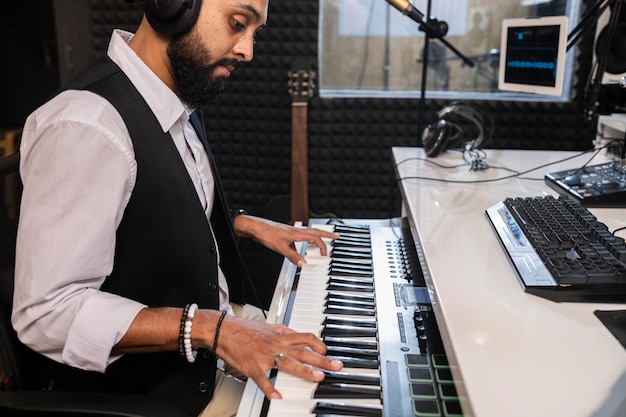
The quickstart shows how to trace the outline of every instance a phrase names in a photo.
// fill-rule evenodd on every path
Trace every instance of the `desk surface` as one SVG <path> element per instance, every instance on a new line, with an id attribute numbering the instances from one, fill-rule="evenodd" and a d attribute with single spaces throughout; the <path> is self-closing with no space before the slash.
<path id="1" fill-rule="evenodd" d="M 538 181 L 511 178 L 494 182 L 471 183 L 511 175 L 497 166 L 522 171 L 578 154 L 573 152 L 488 150 L 486 161 L 492 168 L 485 171 L 470 171 L 467 165 L 448 169 L 434 165 L 455 166 L 464 163 L 461 153 L 448 151 L 435 158 L 426 158 L 422 148 L 393 148 L 393 155 L 405 210 L 410 222 L 414 238 L 420 249 L 434 308 L 446 350 L 454 366 L 453 370 L 465 415 L 481 417 L 527 417 L 626 416 L 626 350 L 592 313 L 596 310 L 626 309 L 626 304 L 557 303 L 525 293 L 485 214 L 486 209 L 504 198 L 556 194 L 542 181 L 545 173 L 578 167 L 589 160 L 589 154 L 528 173 L 522 177 L 542 179 Z M 611 231 L 626 225 L 626 209 L 590 209 Z M 470 183 L 439 182 L 432 179 L 462 181 Z"/>

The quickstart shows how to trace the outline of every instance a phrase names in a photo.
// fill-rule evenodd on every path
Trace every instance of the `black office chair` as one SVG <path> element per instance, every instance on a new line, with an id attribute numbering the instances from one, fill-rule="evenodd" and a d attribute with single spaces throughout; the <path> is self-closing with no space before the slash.
<path id="1" fill-rule="evenodd" d="M 32 358 L 36 354 L 19 341 L 10 321 L 12 307 L 15 236 L 17 219 L 6 215 L 7 210 L 4 205 L 0 205 L 0 239 L 5 250 L 1 255 L 0 274 L 0 415 L 4 417 L 13 416 L 100 416 L 157 417 L 161 416 L 174 417 L 188 417 L 190 416 L 174 404 L 146 396 L 120 393 L 98 392 L 71 392 L 42 390 L 34 384 L 38 370 L 32 366 L 35 362 Z M 0 202 L 2 202 L 8 188 L 17 195 L 10 199 L 12 204 L 19 202 L 21 187 L 18 171 L 20 157 L 19 152 L 0 159 Z M 11 174 L 12 187 L 7 187 L 5 179 Z"/>

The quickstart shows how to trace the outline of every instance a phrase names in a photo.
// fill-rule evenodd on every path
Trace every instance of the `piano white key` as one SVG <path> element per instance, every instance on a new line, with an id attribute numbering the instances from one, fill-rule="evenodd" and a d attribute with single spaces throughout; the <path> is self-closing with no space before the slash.
<path id="1" fill-rule="evenodd" d="M 380 369 L 355 368 L 344 367 L 340 372 L 350 374 L 361 375 L 376 376 L 380 376 Z"/>
<path id="2" fill-rule="evenodd" d="M 281 377 L 276 379 L 275 387 L 283 396 L 283 398 L 290 397 L 292 398 L 296 396 L 303 398 L 312 398 L 314 392 L 317 386 L 317 383 L 309 381 L 303 379 L 287 373 L 283 373 Z"/>
<path id="3" fill-rule="evenodd" d="M 282 397 L 284 398 L 281 400 L 271 400 L 267 416 L 267 417 L 304 416 L 313 416 L 315 415 L 311 412 L 318 402 L 329 402 L 354 405 L 359 406 L 368 406 L 381 409 L 382 407 L 380 401 L 368 399 L 342 399 L 338 400 L 302 399 L 298 398 L 294 399 Z"/>
<path id="4" fill-rule="evenodd" d="M 311 400 L 311 404 L 303 404 L 303 400 L 298 399 L 294 400 L 287 400 L 283 398 L 282 400 L 273 400 L 270 402 L 270 406 L 268 410 L 267 417 L 310 417 L 315 415 L 310 411 L 315 403 Z"/>

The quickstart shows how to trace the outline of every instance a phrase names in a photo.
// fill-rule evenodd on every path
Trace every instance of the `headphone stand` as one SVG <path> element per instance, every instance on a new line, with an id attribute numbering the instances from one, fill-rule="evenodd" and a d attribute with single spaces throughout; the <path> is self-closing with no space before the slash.
<path id="1" fill-rule="evenodd" d="M 423 58 L 422 61 L 422 76 L 419 106 L 418 125 L 418 140 L 420 143 L 424 127 L 425 95 L 426 91 L 427 75 L 429 60 L 429 47 L 431 38 L 437 39 L 460 58 L 470 68 L 474 67 L 474 62 L 459 51 L 444 38 L 447 31 L 447 24 L 444 22 L 440 22 L 436 19 L 430 17 L 431 11 L 432 0 L 428 0 L 426 18 L 427 22 L 421 21 L 418 28 L 425 34 Z"/>

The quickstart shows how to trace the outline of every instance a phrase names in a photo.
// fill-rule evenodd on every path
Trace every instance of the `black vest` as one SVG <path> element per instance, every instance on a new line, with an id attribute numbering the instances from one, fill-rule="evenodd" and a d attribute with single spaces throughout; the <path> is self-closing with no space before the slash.
<path id="1" fill-rule="evenodd" d="M 124 73 L 109 59 L 83 72 L 63 89 L 85 89 L 101 95 L 115 107 L 123 118 L 132 139 L 137 165 L 136 185 L 117 231 L 114 265 L 111 275 L 107 277 L 101 289 L 156 307 L 162 306 L 181 307 L 188 303 L 196 302 L 202 308 L 217 309 L 219 301 L 217 259 L 213 236 L 201 204 L 189 175 L 169 133 L 164 133 L 149 107 Z M 176 352 L 125 355 L 109 366 L 105 374 L 82 371 L 63 365 L 56 366 L 54 373 L 54 389 L 121 391 L 153 395 L 178 404 L 191 414 L 197 415 L 212 397 L 215 375 L 215 359 L 206 351 L 201 350 L 195 363 L 190 364 Z M 234 235 L 228 207 L 204 132 L 194 124 L 211 160 L 216 185 L 214 206 L 211 223 L 220 248 L 221 266 L 227 278 L 232 301 L 244 303 L 243 282 L 247 275 Z M 116 314 L 104 310 L 101 314 Z"/>

